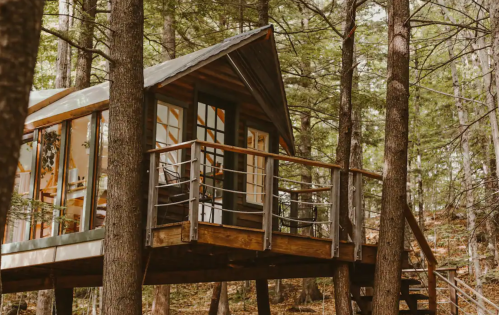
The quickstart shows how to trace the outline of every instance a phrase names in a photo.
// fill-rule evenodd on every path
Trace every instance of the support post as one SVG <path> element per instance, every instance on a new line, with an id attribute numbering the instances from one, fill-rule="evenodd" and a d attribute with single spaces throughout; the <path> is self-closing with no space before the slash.
<path id="1" fill-rule="evenodd" d="M 146 246 L 152 246 L 152 229 L 156 226 L 157 220 L 157 210 L 158 188 L 157 188 L 159 176 L 159 162 L 160 158 L 159 153 L 151 153 L 150 156 L 149 181 L 148 198 L 147 218 L 146 229 Z"/>
<path id="2" fill-rule="evenodd" d="M 257 305 L 258 307 L 258 315 L 271 315 L 269 298 L 268 283 L 267 279 L 257 279 L 256 282 Z"/>
<path id="3" fill-rule="evenodd" d="M 331 180 L 330 201 L 331 204 L 330 207 L 331 235 L 330 236 L 332 240 L 331 254 L 331 258 L 338 257 L 339 255 L 339 238 L 340 218 L 339 214 L 340 210 L 340 170 L 335 168 L 331 170 Z"/>
<path id="4" fill-rule="evenodd" d="M 429 310 L 433 312 L 436 314 L 437 307 L 436 294 L 437 294 L 436 289 L 437 284 L 436 281 L 435 268 L 435 264 L 432 262 L 428 261 L 428 282 L 429 304 Z"/>
<path id="5" fill-rule="evenodd" d="M 455 288 L 451 286 L 449 286 L 449 297 L 451 302 L 450 307 L 451 315 L 458 315 L 458 297 L 457 292 Z M 454 270 L 450 270 L 449 273 L 449 282 L 457 286 L 456 280 L 455 279 L 456 271 Z"/>
<path id="6" fill-rule="evenodd" d="M 190 178 L 189 207 L 190 234 L 189 241 L 198 241 L 198 220 L 199 204 L 200 188 L 200 161 L 201 147 L 199 143 L 195 142 L 191 145 L 191 163 Z"/>
<path id="7" fill-rule="evenodd" d="M 354 217 L 354 223 L 353 238 L 355 249 L 355 260 L 359 261 L 362 260 L 362 245 L 363 241 L 362 236 L 363 223 L 364 215 L 363 217 L 362 198 L 362 173 L 354 173 L 353 182 L 355 190 L 353 195 Z"/>
<path id="8" fill-rule="evenodd" d="M 94 112 L 91 117 L 90 128 L 90 135 L 89 158 L 88 177 L 87 175 L 86 191 L 84 201 L 83 213 L 81 218 L 80 229 L 81 232 L 90 230 L 92 228 L 90 227 L 93 207 L 93 203 L 95 192 L 95 179 L 97 168 L 97 161 L 98 149 L 97 145 L 98 141 L 99 115 L 97 112 Z"/>
<path id="9" fill-rule="evenodd" d="M 271 156 L 266 158 L 265 179 L 265 196 L 263 208 L 264 213 L 263 218 L 264 242 L 263 250 L 270 250 L 272 242 L 272 216 L 273 194 L 274 164 L 274 160 Z"/>
<path id="10" fill-rule="evenodd" d="M 291 192 L 290 195 L 291 202 L 290 205 L 290 217 L 293 218 L 298 218 L 298 193 L 296 192 Z M 298 224 L 299 223 L 290 221 L 290 233 L 293 234 L 297 234 L 297 228 Z"/>
<path id="11" fill-rule="evenodd" d="M 62 288 L 57 289 L 57 288 L 54 290 L 55 300 L 54 306 L 55 310 L 55 314 L 60 315 L 71 315 L 72 313 L 73 295 L 73 288 L 68 288 L 60 289 Z"/>

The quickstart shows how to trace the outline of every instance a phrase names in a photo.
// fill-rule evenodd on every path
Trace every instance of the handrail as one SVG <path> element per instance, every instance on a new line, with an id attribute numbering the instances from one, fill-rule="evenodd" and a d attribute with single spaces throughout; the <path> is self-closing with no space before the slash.
<path id="1" fill-rule="evenodd" d="M 340 165 L 311 160 L 295 157 L 265 152 L 252 149 L 237 147 L 218 143 L 214 143 L 198 140 L 193 140 L 191 141 L 185 142 L 167 147 L 148 150 L 147 153 L 161 153 L 190 148 L 193 143 L 197 143 L 202 146 L 229 151 L 232 152 L 265 157 L 271 157 L 277 160 L 303 164 L 306 165 L 334 169 L 341 169 Z M 352 168 L 349 172 L 356 173 L 360 173 L 365 176 L 373 179 L 382 180 L 382 175 L 370 171 Z"/>
<path id="2" fill-rule="evenodd" d="M 437 265 L 438 263 L 431 249 L 431 248 L 426 239 L 418 224 L 416 219 L 407 205 L 406 205 L 404 210 L 404 214 L 410 227 L 412 231 L 415 236 L 418 243 L 425 256 L 430 263 Z"/>
<path id="3" fill-rule="evenodd" d="M 462 294 L 474 304 L 481 309 L 489 313 L 490 314 L 495 314 L 493 313 L 478 302 L 460 288 L 456 286 L 456 285 L 452 283 L 442 275 L 440 273 L 435 271 L 434 273 L 448 284 L 448 285 L 456 290 Z M 491 305 L 499 311 L 499 307 L 497 306 L 493 303 L 487 300 Z M 479 294 L 482 299 L 486 300 L 483 296 Z"/>
<path id="4" fill-rule="evenodd" d="M 455 281 L 459 283 L 468 289 L 476 295 L 478 296 L 494 308 L 499 311 L 499 306 L 498 306 L 485 297 L 480 293 L 471 287 L 466 284 L 465 282 L 460 279 L 456 277 L 455 280 Z"/>

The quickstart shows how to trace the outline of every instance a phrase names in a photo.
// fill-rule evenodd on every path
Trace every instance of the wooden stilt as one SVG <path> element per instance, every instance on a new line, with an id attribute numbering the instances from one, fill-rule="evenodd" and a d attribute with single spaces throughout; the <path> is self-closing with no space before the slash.
<path id="1" fill-rule="evenodd" d="M 258 314 L 261 315 L 269 315 L 271 314 L 270 309 L 269 296 L 268 287 L 268 283 L 267 279 L 258 279 L 260 280 L 256 280 L 256 290 L 257 296 Z"/>
<path id="2" fill-rule="evenodd" d="M 55 289 L 54 291 L 55 297 L 54 310 L 54 314 L 61 315 L 71 315 L 72 313 L 73 295 L 73 289 L 71 288 L 67 288 L 63 289 Z"/>

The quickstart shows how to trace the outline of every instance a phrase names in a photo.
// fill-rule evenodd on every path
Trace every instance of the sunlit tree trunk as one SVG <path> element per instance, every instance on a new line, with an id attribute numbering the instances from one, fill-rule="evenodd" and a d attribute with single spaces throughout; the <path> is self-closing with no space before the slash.
<path id="1" fill-rule="evenodd" d="M 69 60 L 69 45 L 66 41 L 62 39 L 58 39 L 58 44 L 56 64 L 56 71 L 55 88 L 64 88 L 69 87 L 68 82 L 68 67 L 70 67 Z M 58 29 L 59 33 L 67 37 L 69 29 L 69 0 L 59 0 L 59 24 Z"/>
<path id="2" fill-rule="evenodd" d="M 404 215 L 404 210 L 407 205 L 407 168 L 409 112 L 409 64 L 410 54 L 409 50 L 410 34 L 410 28 L 407 22 L 410 15 L 409 0 L 388 0 L 388 67 L 386 109 L 385 146 L 383 177 L 382 206 L 380 220 L 380 234 L 375 272 L 374 292 L 372 306 L 374 315 L 394 315 L 399 313 L 399 307 L 405 220 Z"/>
<path id="3" fill-rule="evenodd" d="M 52 309 L 53 309 L 52 305 L 53 297 L 53 290 L 39 290 L 38 293 L 37 300 L 36 315 L 48 315 L 52 314 Z"/>
<path id="4" fill-rule="evenodd" d="M 154 297 L 152 305 L 152 315 L 169 315 L 170 311 L 170 285 L 158 285 L 154 287 Z"/>
<path id="5" fill-rule="evenodd" d="M 83 0 L 82 4 L 82 16 L 79 24 L 80 32 L 79 45 L 86 48 L 93 48 L 94 26 L 96 11 L 97 0 Z M 93 55 L 91 52 L 79 50 L 77 54 L 77 60 L 75 84 L 75 88 L 78 90 L 90 87 L 92 61 Z"/>
<path id="6" fill-rule="evenodd" d="M 142 313 L 142 250 L 143 246 L 142 233 L 142 195 L 143 153 L 145 149 L 143 142 L 143 109 L 144 91 L 143 62 L 143 0 L 122 0 L 111 2 L 111 22 L 112 36 L 110 42 L 110 53 L 112 61 L 110 69 L 109 132 L 108 205 L 106 220 L 106 230 L 104 242 L 106 250 L 104 257 L 103 278 L 103 299 L 104 315 L 138 315 Z"/>

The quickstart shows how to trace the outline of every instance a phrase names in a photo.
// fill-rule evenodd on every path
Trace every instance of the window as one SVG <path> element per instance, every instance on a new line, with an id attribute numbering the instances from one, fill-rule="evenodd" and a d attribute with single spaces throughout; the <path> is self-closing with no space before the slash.
<path id="1" fill-rule="evenodd" d="M 29 197 L 30 182 L 33 152 L 33 142 L 30 141 L 25 143 L 21 146 L 19 158 L 17 166 L 14 188 L 14 192 L 25 198 Z M 19 218 L 17 219 L 9 219 L 6 226 L 4 243 L 17 242 L 25 241 L 25 229 L 27 222 L 23 219 Z M 26 211 L 30 211 L 27 208 Z"/>
<path id="2" fill-rule="evenodd" d="M 247 155 L 247 174 L 246 201 L 250 203 L 263 204 L 264 181 L 265 167 L 265 158 L 259 156 Z M 269 148 L 269 134 L 252 128 L 248 128 L 247 139 L 247 148 L 261 151 L 268 152 Z"/>
<path id="3" fill-rule="evenodd" d="M 157 108 L 156 137 L 156 148 L 171 146 L 182 142 L 182 133 L 183 109 L 179 107 L 166 103 L 162 101 L 158 101 Z M 165 183 L 166 181 L 177 180 L 180 176 L 180 166 L 173 165 L 181 161 L 181 149 L 173 152 L 162 153 L 160 156 L 160 160 L 168 165 L 167 166 L 164 172 L 160 172 L 160 177 L 159 179 L 161 183 Z M 171 176 L 171 178 L 165 178 L 165 176 Z"/>
<path id="4" fill-rule="evenodd" d="M 96 229 L 105 227 L 105 222 L 107 207 L 107 196 L 108 178 L 107 174 L 108 162 L 108 137 L 109 115 L 109 110 L 101 112 L 99 119 L 100 124 L 99 127 L 98 140 L 97 138 L 98 144 L 97 171 L 96 175 L 95 202 L 93 209 L 94 209 L 93 226 Z"/>
<path id="5" fill-rule="evenodd" d="M 69 144 L 69 155 L 66 164 L 66 200 L 64 212 L 65 219 L 62 234 L 66 234 L 80 231 L 80 220 L 82 217 L 85 202 L 87 201 L 86 194 L 88 182 L 90 143 L 90 137 L 91 115 L 76 119 L 70 121 Z"/>
<path id="6" fill-rule="evenodd" d="M 42 202 L 54 204 L 58 193 L 57 186 L 59 174 L 60 154 L 61 137 L 62 131 L 62 125 L 58 124 L 44 129 L 41 132 L 41 145 L 40 162 L 39 187 L 37 197 Z M 43 238 L 51 236 L 51 228 L 52 224 L 50 219 L 53 214 L 42 214 L 41 219 L 36 222 L 33 237 L 34 239 Z"/>

